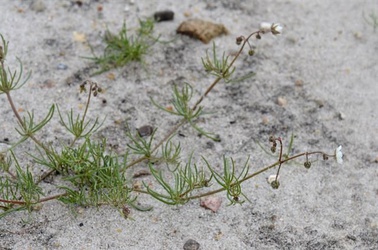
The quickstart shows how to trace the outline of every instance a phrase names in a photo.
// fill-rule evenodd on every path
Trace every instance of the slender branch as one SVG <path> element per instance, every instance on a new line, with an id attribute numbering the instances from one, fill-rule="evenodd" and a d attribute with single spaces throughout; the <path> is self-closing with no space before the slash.
<path id="1" fill-rule="evenodd" d="M 281 160 L 278 161 L 247 176 L 236 183 L 233 183 L 229 186 L 231 187 L 237 184 L 240 184 L 274 167 L 282 164 L 292 160 L 306 155 L 319 154 L 330 156 L 335 156 L 333 155 L 325 154 L 324 152 L 318 151 L 313 151 L 315 152 L 306 153 L 308 152 L 298 154 L 288 158 Z M 226 190 L 226 188 L 219 188 L 219 189 L 208 192 L 202 194 L 191 196 L 186 199 L 190 200 L 197 199 L 203 197 L 215 194 Z"/>
<path id="2" fill-rule="evenodd" d="M 33 204 L 36 204 L 41 203 L 56 199 L 63 197 L 68 195 L 68 193 L 64 193 L 60 194 L 48 197 L 41 199 L 38 201 Z M 26 203 L 25 201 L 11 200 L 0 199 L 0 202 L 5 203 L 20 205 L 26 205 Z"/>
<path id="3" fill-rule="evenodd" d="M 22 127 L 26 130 L 27 130 L 26 125 L 19 114 L 14 104 L 13 99 L 11 96 L 9 91 L 5 92 L 6 95 L 9 103 L 14 114 Z M 32 134 L 28 134 L 28 138 L 29 137 L 40 147 L 46 152 L 47 152 L 51 154 L 54 153 L 41 142 Z"/>
<path id="4" fill-rule="evenodd" d="M 248 41 L 252 36 L 256 34 L 256 35 L 260 33 L 260 31 L 256 31 L 256 32 L 251 33 L 244 41 L 237 54 L 236 54 L 231 62 L 224 72 L 225 75 L 233 65 L 237 59 L 240 55 Z M 223 77 L 218 77 L 208 88 L 205 92 L 198 100 L 195 104 L 192 109 L 194 111 L 196 110 L 198 106 L 203 100 L 222 78 Z"/>

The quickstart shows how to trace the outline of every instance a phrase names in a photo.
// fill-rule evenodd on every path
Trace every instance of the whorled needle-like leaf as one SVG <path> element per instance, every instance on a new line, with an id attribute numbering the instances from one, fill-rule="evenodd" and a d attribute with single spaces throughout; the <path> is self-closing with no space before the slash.
<path id="1" fill-rule="evenodd" d="M 215 43 L 213 43 L 212 54 L 212 60 L 208 53 L 207 51 L 206 53 L 206 57 L 201 59 L 206 72 L 207 72 L 217 77 L 222 78 L 227 82 L 228 82 L 231 76 L 234 72 L 235 71 L 235 67 L 229 68 L 230 66 L 228 63 L 229 56 L 225 56 L 224 52 L 221 59 L 217 59 L 216 48 Z"/>
<path id="2" fill-rule="evenodd" d="M 85 117 L 80 116 L 80 114 L 78 114 L 75 119 L 72 108 L 70 112 L 71 113 L 67 113 L 67 123 L 64 119 L 60 111 L 58 105 L 57 108 L 60 120 L 60 123 L 77 139 L 86 137 L 96 132 L 102 125 L 105 120 L 104 118 L 104 121 L 100 123 L 98 118 L 97 117 L 91 125 L 91 121 L 84 121 Z"/>
<path id="3" fill-rule="evenodd" d="M 156 132 L 156 129 L 154 129 L 148 140 L 141 136 L 137 133 L 134 135 L 132 134 L 130 129 L 128 129 L 126 133 L 126 136 L 133 142 L 126 145 L 132 150 L 134 154 L 144 155 L 145 157 L 150 158 L 152 155 L 152 143 L 154 139 L 154 136 Z"/>
<path id="4" fill-rule="evenodd" d="M 242 170 L 238 176 L 237 175 L 235 169 L 235 162 L 231 157 L 229 161 L 224 155 L 223 160 L 223 173 L 221 174 L 217 173 L 210 165 L 204 157 L 203 159 L 215 180 L 227 192 L 227 197 L 232 204 L 238 203 L 242 203 L 244 201 L 240 201 L 239 197 L 242 196 L 248 200 L 246 196 L 242 192 L 241 184 L 240 181 L 246 177 L 248 173 L 249 169 L 249 164 L 248 166 L 249 157 L 247 160 Z"/>
<path id="5" fill-rule="evenodd" d="M 54 103 L 49 110 L 49 111 L 45 118 L 39 123 L 38 124 L 34 124 L 34 113 L 32 112 L 27 112 L 28 116 L 23 118 L 22 123 L 19 122 L 19 129 L 16 128 L 16 130 L 21 136 L 28 137 L 32 136 L 34 134 L 41 129 L 50 121 L 53 116 L 55 108 L 55 107 Z"/>

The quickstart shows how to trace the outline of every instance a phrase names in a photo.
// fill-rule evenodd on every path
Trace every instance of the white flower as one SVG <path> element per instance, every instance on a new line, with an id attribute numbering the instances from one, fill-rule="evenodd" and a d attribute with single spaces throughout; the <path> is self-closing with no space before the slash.
<path id="1" fill-rule="evenodd" d="M 271 31 L 272 23 L 268 22 L 264 22 L 260 23 L 260 30 L 261 32 L 266 33 Z"/>
<path id="2" fill-rule="evenodd" d="M 271 183 L 277 179 L 278 180 L 279 179 L 279 175 L 277 178 L 277 175 L 271 175 L 267 178 L 267 182 L 270 184 L 273 184 Z"/>
<path id="3" fill-rule="evenodd" d="M 276 35 L 281 34 L 283 29 L 282 25 L 281 25 L 278 23 L 273 23 L 271 27 L 271 30 L 272 34 Z"/>
<path id="4" fill-rule="evenodd" d="M 260 23 L 260 32 L 265 33 L 271 32 L 273 35 L 277 35 L 282 33 L 283 27 L 278 23 L 277 23 L 264 22 Z"/>
<path id="5" fill-rule="evenodd" d="M 340 150 L 342 150 L 342 146 L 340 145 L 335 151 L 335 155 L 337 163 L 342 164 L 343 162 L 343 158 L 342 160 L 343 155 L 342 151 Z"/>

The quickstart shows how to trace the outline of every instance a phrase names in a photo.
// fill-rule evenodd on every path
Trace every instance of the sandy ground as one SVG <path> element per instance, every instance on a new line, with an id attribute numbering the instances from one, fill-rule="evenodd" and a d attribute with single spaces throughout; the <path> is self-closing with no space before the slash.
<path id="1" fill-rule="evenodd" d="M 270 133 L 282 137 L 287 144 L 291 134 L 295 135 L 294 153 L 309 150 L 323 150 L 331 153 L 338 145 L 342 145 L 345 154 L 343 166 L 331 161 L 318 160 L 309 171 L 297 164 L 291 164 L 284 167 L 281 178 L 281 187 L 274 191 L 266 184 L 266 178 L 273 170 L 254 179 L 243 186 L 245 193 L 252 202 L 237 206 L 227 206 L 226 194 L 218 194 L 224 201 L 216 214 L 199 206 L 199 201 L 190 202 L 184 206 L 170 207 L 144 196 L 140 196 L 140 204 L 154 206 L 151 212 L 132 211 L 132 220 L 125 220 L 116 209 L 108 207 L 71 209 L 56 201 L 44 203 L 42 209 L 31 214 L 19 212 L 0 220 L 0 249 L 182 249 L 187 239 L 193 239 L 200 244 L 200 249 L 378 249 L 378 142 L 378 114 L 376 107 L 378 88 L 378 34 L 362 17 L 375 11 L 378 15 L 378 2 L 373 0 L 304 1 L 300 0 L 272 1 L 235 0 L 231 1 L 147 1 L 87 1 L 80 7 L 68 1 L 0 1 L 0 31 L 10 43 L 7 65 L 17 67 L 16 55 L 23 61 L 25 70 L 33 72 L 31 79 L 23 88 L 13 93 L 18 108 L 34 111 L 37 118 L 43 117 L 52 103 L 57 103 L 63 111 L 82 108 L 83 98 L 78 92 L 78 83 L 87 77 L 84 70 L 90 63 L 81 57 L 91 55 L 88 46 L 78 40 L 76 34 L 85 34 L 85 40 L 98 47 L 102 44 L 100 36 L 107 25 L 111 31 L 119 30 L 124 19 L 129 27 L 136 27 L 139 18 L 149 17 L 157 10 L 172 9 L 175 13 L 174 21 L 156 24 L 156 32 L 164 39 L 173 41 L 167 44 L 156 44 L 145 58 L 145 70 L 137 62 L 111 72 L 116 76 L 115 81 L 108 78 L 106 73 L 92 78 L 106 90 L 91 106 L 90 117 L 108 117 L 100 133 L 108 135 L 110 141 L 124 146 L 123 137 L 115 121 L 128 121 L 134 128 L 148 124 L 159 128 L 157 137 L 162 139 L 164 132 L 177 120 L 160 112 L 150 103 L 149 96 L 167 106 L 172 82 L 186 81 L 194 85 L 196 97 L 205 90 L 213 78 L 204 74 L 200 59 L 211 46 L 189 38 L 176 35 L 175 29 L 187 18 L 184 14 L 224 24 L 231 34 L 214 40 L 219 49 L 230 53 L 236 52 L 235 37 L 255 31 L 261 21 L 281 22 L 285 28 L 281 37 L 266 36 L 256 43 L 256 56 L 252 58 L 245 54 L 237 64 L 237 73 L 257 72 L 256 77 L 237 84 L 219 84 L 203 104 L 211 114 L 200 125 L 220 135 L 221 143 L 211 143 L 207 138 L 198 138 L 192 129 L 185 127 L 179 131 L 186 137 L 178 137 L 185 151 L 195 150 L 197 160 L 203 154 L 213 165 L 219 165 L 224 154 L 242 163 L 250 154 L 252 169 L 257 169 L 275 161 L 262 151 L 255 141 L 260 141 L 266 145 Z M 15 123 L 3 94 L 0 99 L 1 139 L 8 138 L 13 143 L 18 137 L 13 128 Z M 65 136 L 56 116 L 48 127 L 40 136 L 46 141 L 55 141 Z M 34 147 L 26 143 L 20 150 L 24 154 Z M 279 97 L 288 101 L 283 107 L 276 103 Z M 49 196 L 54 189 L 48 184 L 44 184 Z M 67 79 L 75 79 L 71 85 L 67 85 Z M 97 11 L 100 4 L 103 8 L 102 14 Z M 295 86 L 301 81 L 304 86 Z"/>

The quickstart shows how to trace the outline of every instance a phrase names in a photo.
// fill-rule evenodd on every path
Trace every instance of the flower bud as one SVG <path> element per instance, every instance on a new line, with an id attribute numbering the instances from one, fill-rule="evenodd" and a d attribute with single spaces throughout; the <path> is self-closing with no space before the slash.
<path id="1" fill-rule="evenodd" d="M 266 33 L 271 31 L 272 23 L 268 22 L 264 22 L 260 23 L 260 30 L 262 33 Z"/>
<path id="2" fill-rule="evenodd" d="M 236 44 L 239 45 L 242 43 L 243 39 L 243 38 L 244 37 L 240 36 L 236 38 Z"/>
<path id="3" fill-rule="evenodd" d="M 80 91 L 78 92 L 83 93 L 84 92 L 85 94 L 86 90 L 85 86 L 86 85 L 82 84 L 80 86 Z"/>
<path id="4" fill-rule="evenodd" d="M 248 52 L 249 56 L 253 56 L 255 52 L 253 49 L 250 49 Z"/>

